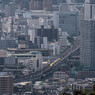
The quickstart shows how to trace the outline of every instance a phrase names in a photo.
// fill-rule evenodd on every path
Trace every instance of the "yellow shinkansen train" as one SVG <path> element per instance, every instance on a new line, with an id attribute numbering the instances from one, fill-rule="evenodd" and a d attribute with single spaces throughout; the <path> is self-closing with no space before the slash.
<path id="1" fill-rule="evenodd" d="M 50 64 L 50 68 L 51 67 L 62 58 L 59 58 L 57 59 L 53 62 Z"/>

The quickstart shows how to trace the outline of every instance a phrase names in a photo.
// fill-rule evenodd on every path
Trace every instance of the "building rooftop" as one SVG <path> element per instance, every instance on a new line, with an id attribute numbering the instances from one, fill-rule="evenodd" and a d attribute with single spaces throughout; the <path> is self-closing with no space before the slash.
<path id="1" fill-rule="evenodd" d="M 0 57 L 6 57 L 7 51 L 3 50 L 0 50 Z"/>
<path id="2" fill-rule="evenodd" d="M 33 82 L 31 81 L 27 81 L 29 82 L 26 82 L 14 83 L 15 86 L 20 85 L 25 85 Z"/>
<path id="3" fill-rule="evenodd" d="M 9 72 L 0 72 L 0 77 L 10 77 L 12 76 L 7 73 Z"/>
<path id="4" fill-rule="evenodd" d="M 39 54 L 43 54 L 41 52 L 35 51 L 29 51 L 31 52 L 23 53 L 7 53 L 7 56 L 33 56 Z"/>

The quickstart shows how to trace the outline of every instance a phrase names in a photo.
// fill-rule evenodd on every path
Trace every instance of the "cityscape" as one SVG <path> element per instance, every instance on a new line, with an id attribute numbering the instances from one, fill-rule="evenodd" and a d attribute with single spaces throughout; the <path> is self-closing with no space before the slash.
<path id="1" fill-rule="evenodd" d="M 0 0 L 0 95 L 95 95 L 95 0 Z"/>

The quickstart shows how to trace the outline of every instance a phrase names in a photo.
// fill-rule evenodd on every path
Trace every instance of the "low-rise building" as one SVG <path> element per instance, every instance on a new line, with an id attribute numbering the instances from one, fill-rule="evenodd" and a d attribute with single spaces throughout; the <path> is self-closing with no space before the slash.
<path id="1" fill-rule="evenodd" d="M 16 93 L 19 92 L 17 93 L 24 92 L 25 92 L 29 90 L 30 89 L 31 89 L 32 82 L 30 81 L 26 82 L 14 83 L 14 93 Z M 32 95 L 30 94 L 24 94 L 27 95 Z"/>
<path id="2" fill-rule="evenodd" d="M 60 43 L 58 42 L 54 42 L 56 43 L 52 43 L 48 44 L 49 49 L 53 50 L 53 55 L 59 55 L 60 53 Z"/>
<path id="3" fill-rule="evenodd" d="M 62 79 L 66 79 L 67 78 L 67 74 L 64 72 L 60 71 L 56 71 L 55 73 L 54 71 L 53 78 L 57 79 L 55 78 Z"/>
<path id="4" fill-rule="evenodd" d="M 91 85 L 88 83 L 80 83 L 74 82 L 72 85 L 72 90 L 86 90 L 84 89 L 88 90 L 92 90 L 92 85 Z"/>
<path id="5" fill-rule="evenodd" d="M 11 53 L 6 56 L 8 56 L 13 57 L 18 59 L 19 64 L 22 63 L 27 66 L 30 67 L 31 70 L 33 71 L 37 71 L 42 69 L 44 67 L 42 66 L 43 58 L 41 52 L 33 51 L 26 53 Z"/>
<path id="6" fill-rule="evenodd" d="M 65 46 L 69 45 L 67 37 L 68 37 L 68 34 L 65 32 L 60 32 L 59 35 L 60 46 L 63 47 L 67 47 Z"/>

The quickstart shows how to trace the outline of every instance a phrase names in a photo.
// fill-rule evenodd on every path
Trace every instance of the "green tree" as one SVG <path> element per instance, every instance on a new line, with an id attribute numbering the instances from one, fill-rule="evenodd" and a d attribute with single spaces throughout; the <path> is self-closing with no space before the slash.
<path id="1" fill-rule="evenodd" d="M 93 91 L 89 94 L 91 95 L 95 95 L 95 83 L 93 86 Z"/>
<path id="2" fill-rule="evenodd" d="M 27 67 L 26 66 L 22 64 L 20 64 L 19 67 L 19 69 L 23 69 Z"/>
<path id="3" fill-rule="evenodd" d="M 90 95 L 95 95 L 95 92 L 91 92 Z"/>
<path id="4" fill-rule="evenodd" d="M 75 61 L 74 64 L 75 68 L 76 66 L 76 71 L 79 71 L 80 70 L 79 66 L 80 68 L 80 62 L 79 61 Z"/>
<path id="5" fill-rule="evenodd" d="M 82 95 L 87 95 L 86 90 L 83 90 L 82 93 Z"/>
<path id="6" fill-rule="evenodd" d="M 95 83 L 93 86 L 93 90 L 95 93 Z"/>
<path id="7" fill-rule="evenodd" d="M 73 94 L 74 92 L 74 95 L 81 95 L 82 94 L 80 90 L 74 90 Z"/>
<path id="8" fill-rule="evenodd" d="M 71 95 L 69 93 L 63 92 L 61 93 L 58 94 L 60 95 Z"/>

